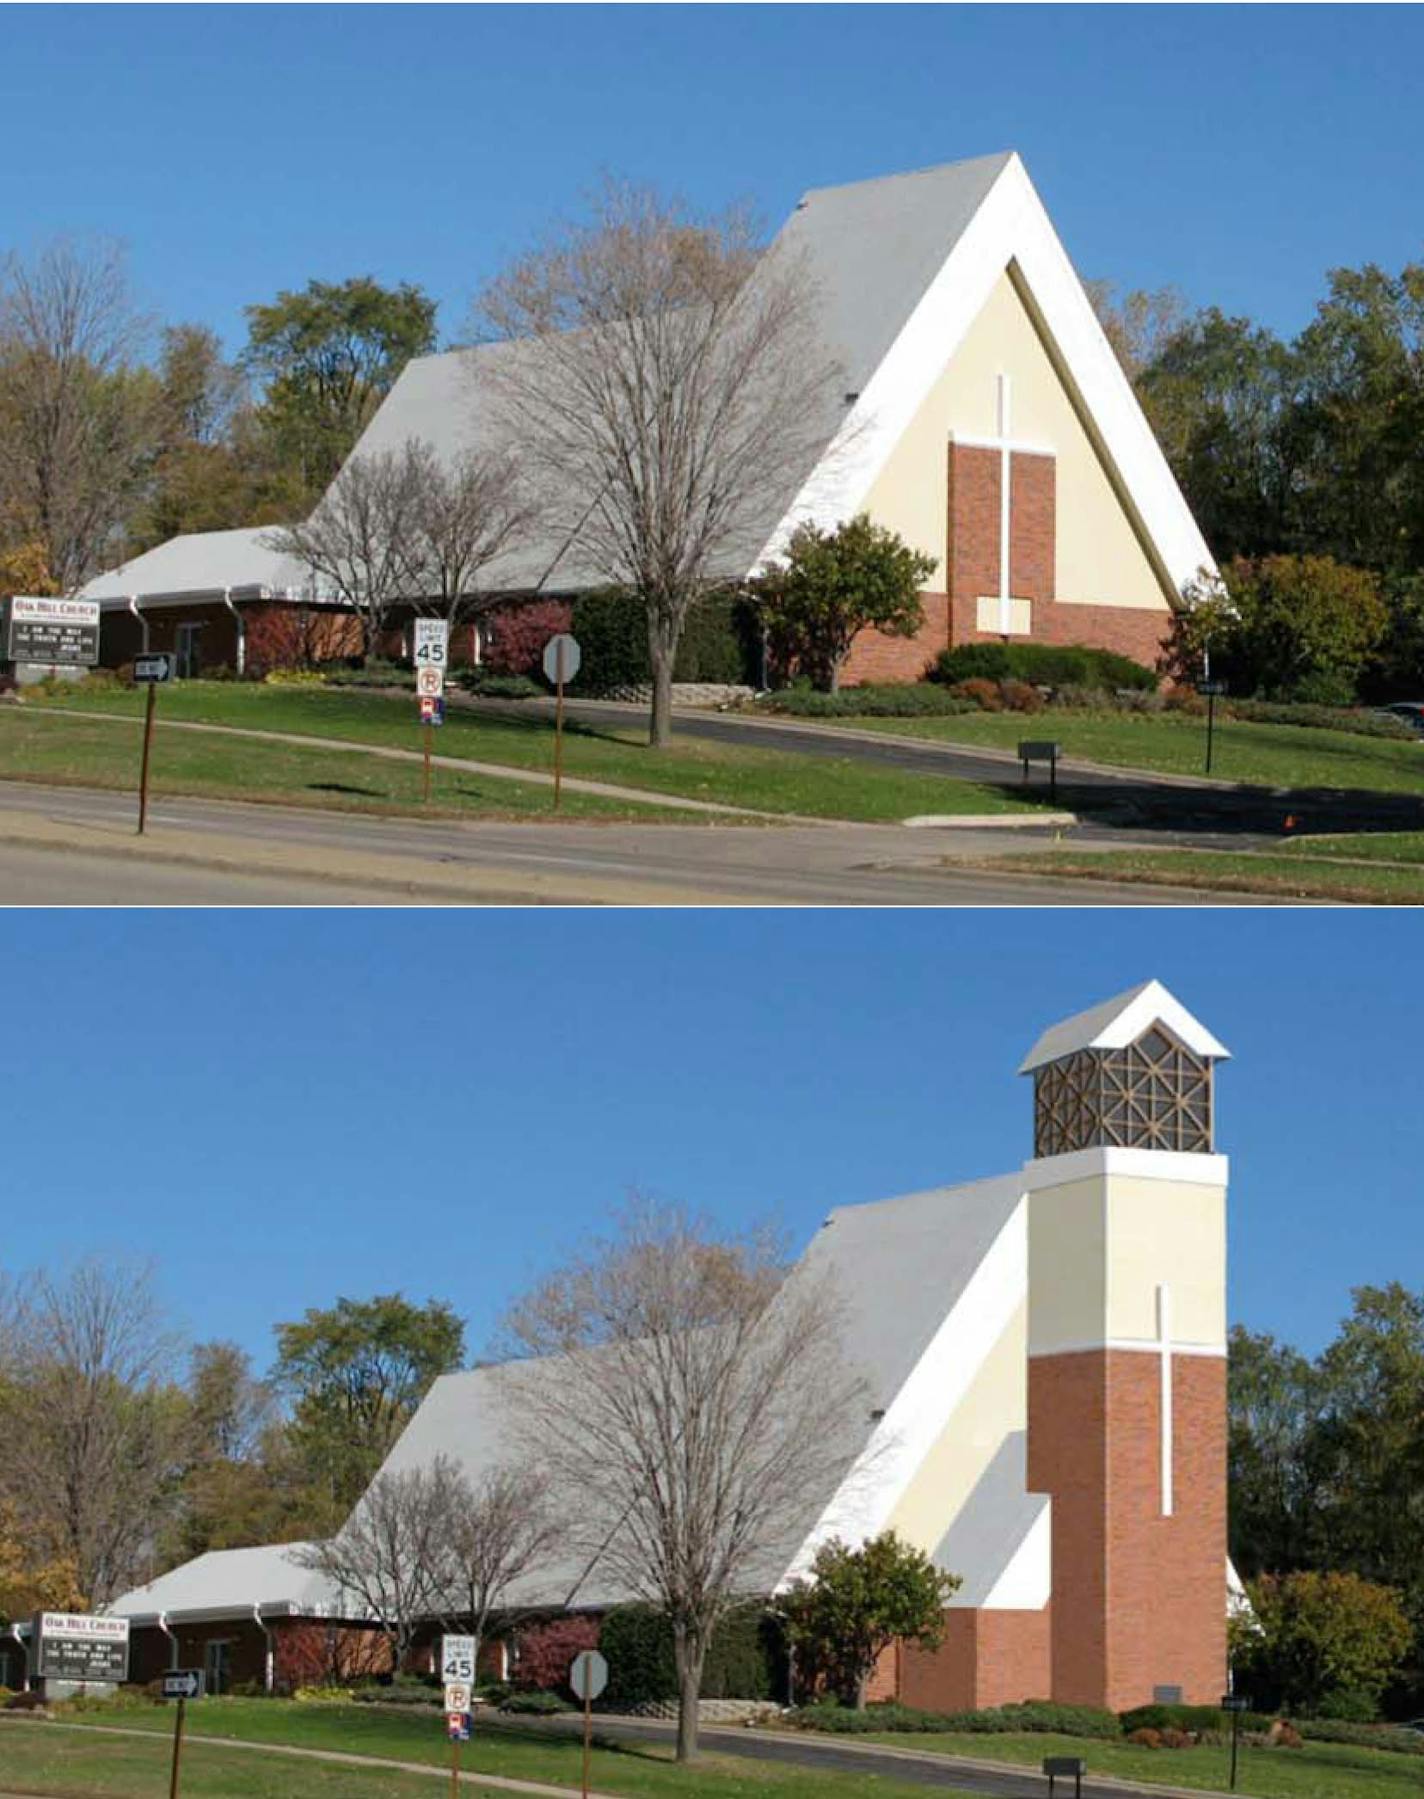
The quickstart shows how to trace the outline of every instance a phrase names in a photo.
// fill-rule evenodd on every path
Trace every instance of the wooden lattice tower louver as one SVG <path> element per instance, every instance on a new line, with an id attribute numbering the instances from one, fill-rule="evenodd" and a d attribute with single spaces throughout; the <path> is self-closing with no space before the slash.
<path id="1" fill-rule="evenodd" d="M 1035 1070 L 1034 1155 L 1048 1156 L 1094 1147 L 1140 1148 L 1209 1153 L 1213 1147 L 1212 1058 L 1194 1053 L 1161 1024 L 1155 1023 L 1134 1042 L 1122 1048 L 1078 1050 Z"/>

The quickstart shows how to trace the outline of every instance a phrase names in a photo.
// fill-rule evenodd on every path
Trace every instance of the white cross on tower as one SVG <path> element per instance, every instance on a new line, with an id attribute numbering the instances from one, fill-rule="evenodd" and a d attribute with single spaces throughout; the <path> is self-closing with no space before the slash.
<path id="1" fill-rule="evenodd" d="M 1172 1516 L 1174 1508 L 1173 1479 L 1173 1396 L 1170 1289 L 1165 1283 L 1156 1287 L 1157 1347 L 1160 1358 L 1160 1471 L 1161 1515 Z"/>
<path id="2" fill-rule="evenodd" d="M 1000 456 L 999 586 L 999 632 L 1008 636 L 1011 628 L 1010 600 L 1011 596 L 1010 574 L 1012 449 L 1010 433 L 1011 415 L 1010 379 L 1007 373 L 999 372 L 997 376 L 997 445 Z"/>

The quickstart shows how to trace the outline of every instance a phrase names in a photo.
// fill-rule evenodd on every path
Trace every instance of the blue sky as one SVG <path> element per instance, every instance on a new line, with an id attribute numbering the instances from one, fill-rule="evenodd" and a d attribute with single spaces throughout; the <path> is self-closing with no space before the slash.
<path id="1" fill-rule="evenodd" d="M 1417 200 L 1424 178 L 1416 83 L 1424 58 L 1424 9 L 1412 6 L 387 6 L 0 6 L 0 110 L 7 140 L 0 168 L 0 241 L 28 249 L 57 233 L 108 233 L 127 241 L 141 297 L 162 318 L 208 321 L 236 348 L 244 338 L 242 306 L 306 282 L 360 273 L 419 282 L 440 299 L 443 331 L 457 334 L 473 292 L 556 216 L 571 211 L 602 169 L 651 180 L 707 205 L 747 196 L 774 224 L 806 189 L 1013 147 L 1021 150 L 1080 271 L 1131 286 L 1169 285 L 1292 332 L 1310 317 L 1328 267 L 1376 260 L 1393 269 L 1424 251 Z"/>
<path id="2" fill-rule="evenodd" d="M 1013 1169 L 1031 1152 L 1030 1088 L 1012 1072 L 1042 1026 L 1156 974 L 1235 1054 L 1219 1075 L 1219 1145 L 1233 1157 L 1231 1317 L 1314 1349 L 1331 1335 L 1356 1283 L 1417 1282 L 1424 1263 L 1424 1115 L 1419 1104 L 1423 987 L 1417 918 L 1406 911 L 786 912 L 31 913 L 9 919 L 3 1083 L 6 1154 L 0 1264 L 11 1273 L 93 1250 L 154 1261 L 164 1298 L 196 1337 L 235 1337 L 266 1367 L 273 1323 L 336 1297 L 394 1290 L 449 1299 L 469 1321 L 472 1353 L 516 1294 L 636 1188 L 702 1208 L 728 1225 L 772 1215 L 799 1248 L 831 1207 Z"/>

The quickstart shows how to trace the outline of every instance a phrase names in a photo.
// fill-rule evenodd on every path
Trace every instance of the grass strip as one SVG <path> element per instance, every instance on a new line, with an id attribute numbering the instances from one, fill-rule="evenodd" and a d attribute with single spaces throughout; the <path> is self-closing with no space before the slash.
<path id="1" fill-rule="evenodd" d="M 1250 894 L 1269 898 L 1383 905 L 1424 903 L 1424 868 L 1356 863 L 1296 855 L 1288 851 L 1267 853 L 1137 849 L 1117 851 L 1056 850 L 956 862 L 955 866 L 987 870 Z"/>
<path id="2" fill-rule="evenodd" d="M 1129 714 L 1049 711 L 1041 714 L 982 713 L 916 718 L 856 717 L 833 721 L 860 730 L 959 744 L 1015 750 L 1021 739 L 1051 739 L 1060 742 L 1064 756 L 1111 766 L 1197 776 L 1204 775 L 1205 721 L 1178 714 Z M 1424 793 L 1424 741 L 1394 740 L 1317 728 L 1219 720 L 1215 730 L 1211 779 L 1274 788 Z"/>
<path id="3" fill-rule="evenodd" d="M 414 1716 L 365 1705 L 222 1699 L 204 1701 L 190 1709 L 187 1739 L 196 1751 L 198 1743 L 275 1743 L 447 1767 L 450 1755 L 441 1712 L 431 1707 Z M 866 1774 L 847 1774 L 719 1755 L 712 1750 L 690 1768 L 674 1764 L 671 1744 L 629 1743 L 615 1746 L 605 1742 L 594 1749 L 590 1777 L 597 1790 L 638 1799 L 841 1799 L 923 1799 L 923 1787 Z M 462 1748 L 462 1766 L 473 1772 L 579 1788 L 582 1748 L 578 1734 L 554 1735 L 504 1722 L 494 1728 L 477 1720 L 473 1740 Z M 97 1707 L 71 1719 L 76 1724 L 112 1724 L 170 1735 L 173 1716 L 156 1706 Z M 294 1764 L 288 1762 L 286 1796 L 299 1794 Z M 43 1726 L 2 1725 L 2 1729 L 43 1731 Z M 62 1735 L 75 1742 L 79 1734 L 66 1731 Z"/>
<path id="4" fill-rule="evenodd" d="M 541 786 L 445 769 L 434 770 L 431 803 L 423 804 L 421 766 L 346 752 L 155 730 L 150 791 L 151 803 L 175 795 L 301 805 L 326 810 L 403 816 L 504 821 L 550 820 L 556 816 L 582 820 L 705 823 L 709 817 L 677 808 L 675 800 L 654 806 L 565 791 L 559 814 L 553 812 L 551 791 Z M 0 707 L 0 778 L 138 793 L 139 738 L 121 723 Z"/>
<path id="5" fill-rule="evenodd" d="M 1034 1733 L 981 1734 L 977 1733 L 877 1733 L 856 1739 L 1038 1768 L 1045 1755 L 1083 1756 L 1092 1775 L 1216 1792 L 1227 1789 L 1230 1750 L 1227 1744 L 1204 1744 L 1177 1750 L 1153 1749 L 1131 1743 Z M 1257 1799 L 1412 1799 L 1421 1791 L 1417 1758 L 1372 1749 L 1307 1741 L 1299 1749 L 1242 1747 L 1236 1792 Z"/>
<path id="6" fill-rule="evenodd" d="M 654 792 L 777 813 L 868 822 L 890 822 L 925 813 L 1022 813 L 1041 809 L 1041 802 L 1013 793 L 1014 771 L 1006 771 L 1006 789 L 845 759 L 814 756 L 780 747 L 747 747 L 691 738 L 675 739 L 671 750 L 654 751 L 632 730 L 577 723 L 566 727 L 564 769 L 568 776 L 605 781 Z M 421 743 L 412 700 L 334 689 L 191 681 L 165 691 L 159 703 L 159 734 L 165 719 L 333 737 L 415 750 Z M 497 717 L 452 707 L 438 735 L 438 753 L 547 773 L 552 771 L 553 721 L 544 713 L 520 711 Z M 143 706 L 141 695 L 110 683 L 91 687 L 76 683 L 38 695 L 35 703 L 63 707 L 65 713 L 118 712 L 137 718 Z"/>

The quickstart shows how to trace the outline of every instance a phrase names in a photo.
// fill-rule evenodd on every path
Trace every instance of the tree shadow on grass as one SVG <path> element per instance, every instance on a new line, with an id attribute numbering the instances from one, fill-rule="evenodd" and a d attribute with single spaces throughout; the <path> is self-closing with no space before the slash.
<path id="1" fill-rule="evenodd" d="M 338 782 L 308 782 L 307 791 L 323 792 L 350 796 L 386 799 L 392 796 L 381 790 Z"/>

